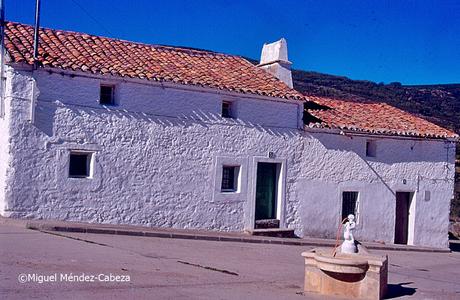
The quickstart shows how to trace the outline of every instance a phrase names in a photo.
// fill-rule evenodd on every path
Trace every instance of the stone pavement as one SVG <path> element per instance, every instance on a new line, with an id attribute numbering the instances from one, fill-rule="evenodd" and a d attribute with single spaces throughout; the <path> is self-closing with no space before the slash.
<path id="1" fill-rule="evenodd" d="M 126 225 L 101 224 L 48 220 L 25 220 L 11 219 L 0 217 L 0 224 L 4 223 L 15 224 L 19 226 L 24 226 L 29 229 L 44 231 L 67 232 L 74 232 L 98 234 L 106 234 L 166 238 L 187 239 L 232 242 L 257 243 L 320 247 L 329 246 L 335 246 L 335 240 L 315 238 L 281 238 L 261 236 L 254 236 L 241 232 L 224 232 L 200 230 L 190 230 L 167 228 L 154 228 L 142 226 Z M 450 252 L 450 249 L 439 249 L 415 246 L 389 244 L 385 244 L 372 242 L 362 242 L 368 249 L 379 250 L 402 251 L 431 252 Z"/>

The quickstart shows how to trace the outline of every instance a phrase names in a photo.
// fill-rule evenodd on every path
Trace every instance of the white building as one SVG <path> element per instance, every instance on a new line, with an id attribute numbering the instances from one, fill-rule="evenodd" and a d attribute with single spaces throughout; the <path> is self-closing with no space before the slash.
<path id="1" fill-rule="evenodd" d="M 236 231 L 251 230 L 268 225 L 294 229 L 298 236 L 334 238 L 343 215 L 354 212 L 358 220 L 356 236 L 362 240 L 404 243 L 441 248 L 448 247 L 447 234 L 449 207 L 454 185 L 455 134 L 414 116 L 384 104 L 306 97 L 289 87 L 292 83 L 285 41 L 266 45 L 260 67 L 254 66 L 241 57 L 192 49 L 147 45 L 71 32 L 45 29 L 40 32 L 39 66 L 35 69 L 32 54 L 33 29 L 28 25 L 6 22 L 4 78 L 1 102 L 0 139 L 0 214 L 6 217 L 52 219 L 106 223 L 141 224 L 147 226 Z M 286 84 L 272 76 L 269 72 L 284 80 Z"/>

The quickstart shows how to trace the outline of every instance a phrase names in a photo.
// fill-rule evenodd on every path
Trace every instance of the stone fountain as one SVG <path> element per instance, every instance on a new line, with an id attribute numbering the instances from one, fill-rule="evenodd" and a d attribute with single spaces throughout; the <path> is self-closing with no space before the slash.
<path id="1" fill-rule="evenodd" d="M 356 225 L 354 221 L 354 215 L 349 215 L 344 226 L 344 241 L 340 247 L 330 248 L 316 248 L 301 254 L 305 259 L 305 282 L 304 291 L 317 293 L 325 295 L 332 295 L 345 296 L 349 298 L 366 299 L 382 299 L 385 295 L 387 290 L 388 272 L 388 256 L 373 255 L 361 244 L 354 240 L 353 231 Z"/>

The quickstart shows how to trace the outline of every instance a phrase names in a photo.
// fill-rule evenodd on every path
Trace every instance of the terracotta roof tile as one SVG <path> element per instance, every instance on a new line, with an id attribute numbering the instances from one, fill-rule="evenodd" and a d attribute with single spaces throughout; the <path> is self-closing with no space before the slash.
<path id="1" fill-rule="evenodd" d="M 109 74 L 117 76 L 137 78 L 159 81 L 166 81 L 182 84 L 202 86 L 243 93 L 255 94 L 288 99 L 305 100 L 302 94 L 290 88 L 284 83 L 241 57 L 207 51 L 176 47 L 150 45 L 96 36 L 81 33 L 40 28 L 39 61 L 42 66 L 65 69 L 69 69 L 98 74 Z M 5 23 L 5 46 L 13 63 L 20 63 L 33 64 L 33 26 L 10 22 Z"/>
<path id="2" fill-rule="evenodd" d="M 351 99 L 334 99 L 323 97 L 307 96 L 308 99 L 323 107 L 312 108 L 307 110 L 309 114 L 318 119 L 306 126 L 315 128 L 326 128 L 364 132 L 375 134 L 381 134 L 433 138 L 451 138 L 458 139 L 458 135 L 450 131 L 421 118 L 384 103 L 374 102 L 359 98 Z"/>

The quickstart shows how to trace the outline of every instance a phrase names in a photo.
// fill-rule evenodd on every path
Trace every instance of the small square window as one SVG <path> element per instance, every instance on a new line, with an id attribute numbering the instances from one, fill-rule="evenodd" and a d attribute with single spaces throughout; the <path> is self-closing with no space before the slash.
<path id="1" fill-rule="evenodd" d="M 70 154 L 69 161 L 69 177 L 74 178 L 86 178 L 90 177 L 91 173 L 91 165 L 92 153 L 75 152 L 71 152 Z"/>
<path id="2" fill-rule="evenodd" d="M 342 193 L 342 220 L 347 217 L 348 217 L 349 214 L 353 214 L 355 217 L 355 222 L 358 223 L 358 205 L 359 207 L 358 198 L 358 194 L 360 193 L 353 191 L 347 191 Z"/>
<path id="3" fill-rule="evenodd" d="M 222 117 L 227 118 L 233 118 L 232 111 L 232 103 L 227 101 L 223 101 L 222 104 L 222 111 L 221 113 Z"/>
<path id="4" fill-rule="evenodd" d="M 115 105 L 114 96 L 114 86 L 108 85 L 101 85 L 100 88 L 100 104 L 103 105 Z"/>
<path id="5" fill-rule="evenodd" d="M 366 143 L 366 156 L 369 157 L 376 157 L 377 148 L 376 141 L 372 140 L 367 140 Z"/>
<path id="6" fill-rule="evenodd" d="M 238 185 L 239 169 L 241 169 L 237 166 L 223 166 L 222 177 L 221 191 L 224 192 L 236 192 L 238 189 Z"/>

